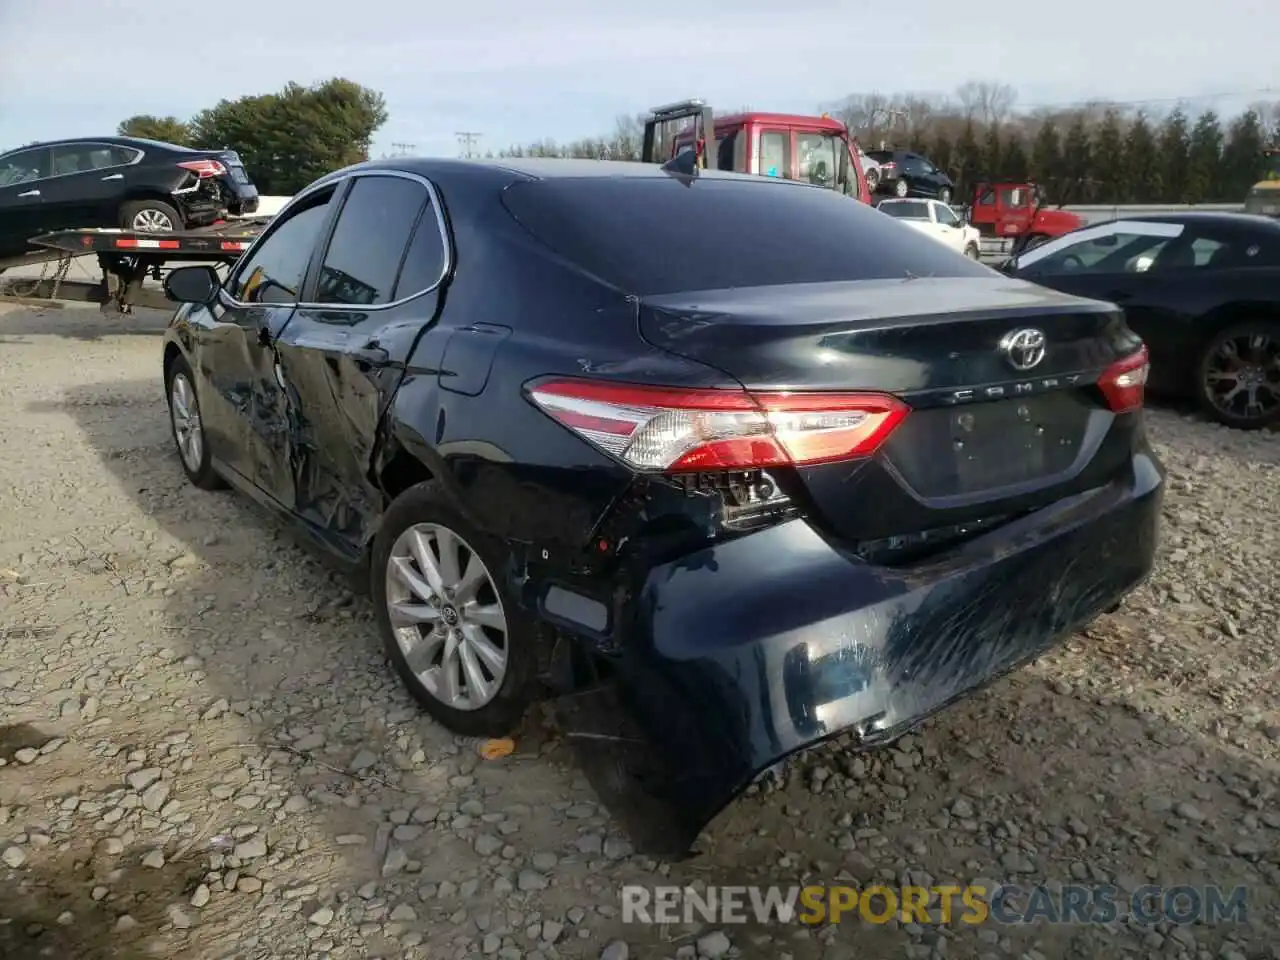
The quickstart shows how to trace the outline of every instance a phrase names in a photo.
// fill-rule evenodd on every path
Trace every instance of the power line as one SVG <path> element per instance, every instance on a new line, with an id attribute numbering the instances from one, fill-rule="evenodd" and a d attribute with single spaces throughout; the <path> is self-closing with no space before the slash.
<path id="1" fill-rule="evenodd" d="M 471 158 L 475 156 L 473 148 L 482 135 L 480 132 L 466 131 L 460 131 L 456 133 L 459 144 L 459 156 L 463 158 Z"/>

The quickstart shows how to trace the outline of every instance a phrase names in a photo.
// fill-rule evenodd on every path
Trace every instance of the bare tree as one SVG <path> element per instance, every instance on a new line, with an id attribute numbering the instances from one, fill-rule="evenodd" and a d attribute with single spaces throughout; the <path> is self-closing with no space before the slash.
<path id="1" fill-rule="evenodd" d="M 975 80 L 969 81 L 957 88 L 956 93 L 964 118 L 987 125 L 1001 125 L 1009 119 L 1017 99 L 1016 89 L 1007 84 Z"/>

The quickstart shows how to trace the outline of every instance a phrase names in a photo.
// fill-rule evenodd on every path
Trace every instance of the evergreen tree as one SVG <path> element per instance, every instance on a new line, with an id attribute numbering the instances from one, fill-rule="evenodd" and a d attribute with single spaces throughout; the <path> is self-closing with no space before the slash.
<path id="1" fill-rule="evenodd" d="M 1190 136 L 1188 154 L 1187 202 L 1194 203 L 1212 202 L 1219 195 L 1221 180 L 1221 162 L 1223 137 L 1217 114 L 1209 109 L 1198 118 Z"/>
<path id="2" fill-rule="evenodd" d="M 1029 172 L 1029 163 L 1022 136 L 1015 132 L 1006 139 L 1003 149 L 1003 156 L 1001 160 L 1002 179 L 1010 181 L 1019 182 L 1027 180 Z"/>
<path id="3" fill-rule="evenodd" d="M 1093 139 L 1092 176 L 1098 181 L 1096 194 L 1099 202 L 1107 204 L 1124 203 L 1123 182 L 1124 147 L 1119 114 L 1114 108 L 1108 108 Z"/>
<path id="4" fill-rule="evenodd" d="M 1243 200 L 1249 190 L 1262 176 L 1262 165 L 1265 137 L 1260 118 L 1254 110 L 1248 110 L 1231 122 L 1222 157 L 1222 192 L 1225 200 Z"/>
<path id="5" fill-rule="evenodd" d="M 188 124 L 173 116 L 159 117 L 148 115 L 138 115 L 129 118 L 118 125 L 117 134 L 123 137 L 134 137 L 176 144 L 182 146 L 194 146 L 191 138 L 192 133 Z"/>
<path id="6" fill-rule="evenodd" d="M 1030 163 L 1030 174 L 1033 179 L 1047 185 L 1056 183 L 1063 175 L 1063 159 L 1059 133 L 1055 121 L 1050 117 L 1042 125 L 1033 142 Z"/>
<path id="7" fill-rule="evenodd" d="M 1065 182 L 1055 193 L 1068 197 L 1075 202 L 1089 202 L 1095 198 L 1094 184 L 1086 182 L 1093 176 L 1091 139 L 1082 113 L 1077 113 L 1072 119 L 1064 137 L 1062 152 L 1062 175 Z"/>
<path id="8" fill-rule="evenodd" d="M 1134 117 L 1124 138 L 1121 183 L 1121 192 L 1125 202 L 1150 203 L 1159 199 L 1161 195 L 1160 172 L 1154 135 L 1147 117 L 1141 112 Z"/>
<path id="9" fill-rule="evenodd" d="M 1161 127 L 1157 147 L 1161 186 L 1161 200 L 1170 203 L 1188 203 L 1189 175 L 1188 153 L 1189 141 L 1189 122 L 1185 113 L 1179 106 L 1168 115 Z"/>
<path id="10" fill-rule="evenodd" d="M 985 135 L 981 152 L 981 158 L 982 176 L 989 180 L 997 180 L 1001 178 L 1003 168 L 1002 163 L 1003 159 L 1001 138 L 999 126 L 993 122 L 988 128 Z"/>
<path id="11" fill-rule="evenodd" d="M 974 184 L 984 178 L 985 174 L 982 168 L 982 152 L 978 142 L 974 125 L 972 120 L 968 120 L 955 143 L 953 153 L 953 164 L 959 172 L 959 183 L 965 197 L 970 196 Z"/>
<path id="12" fill-rule="evenodd" d="M 939 129 L 934 137 L 928 153 L 929 158 L 939 169 L 944 171 L 955 180 L 960 172 L 954 167 L 953 145 L 951 140 L 942 129 Z"/>

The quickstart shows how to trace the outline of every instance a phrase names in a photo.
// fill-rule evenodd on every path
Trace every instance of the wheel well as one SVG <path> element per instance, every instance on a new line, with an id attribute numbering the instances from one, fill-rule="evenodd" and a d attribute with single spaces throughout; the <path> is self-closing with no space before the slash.
<path id="1" fill-rule="evenodd" d="M 399 450 L 377 475 L 378 484 L 384 492 L 389 502 L 414 485 L 432 479 L 434 475 L 422 462 L 404 450 Z"/>
<path id="2" fill-rule="evenodd" d="M 173 343 L 168 343 L 165 348 L 163 358 L 163 370 L 166 382 L 167 383 L 170 371 L 175 361 L 181 357 L 181 352 L 178 346 Z"/>
<path id="3" fill-rule="evenodd" d="M 122 197 L 120 203 L 121 208 L 128 203 L 149 200 L 162 202 L 169 206 L 178 207 L 176 200 L 170 195 L 155 189 L 143 188 L 129 193 Z"/>

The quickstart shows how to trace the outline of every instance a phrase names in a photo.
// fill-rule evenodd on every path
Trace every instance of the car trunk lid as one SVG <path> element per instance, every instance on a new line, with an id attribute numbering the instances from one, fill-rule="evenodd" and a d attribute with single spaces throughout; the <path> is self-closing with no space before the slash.
<path id="1" fill-rule="evenodd" d="M 1003 517 L 1035 507 L 1082 486 L 1103 484 L 1126 463 L 1130 429 L 1110 410 L 1096 385 L 1100 372 L 1141 345 L 1112 305 L 1073 297 L 993 274 L 991 278 L 877 280 L 706 291 L 641 299 L 639 314 L 640 335 L 655 346 L 718 368 L 750 391 L 875 391 L 903 398 L 913 410 L 873 457 L 796 468 L 794 474 L 816 517 L 838 535 L 863 543 L 907 537 Z"/>

